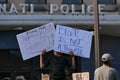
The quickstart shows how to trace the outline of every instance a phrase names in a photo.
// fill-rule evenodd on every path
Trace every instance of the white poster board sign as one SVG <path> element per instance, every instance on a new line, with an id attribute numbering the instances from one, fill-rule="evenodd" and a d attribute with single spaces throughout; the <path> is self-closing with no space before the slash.
<path id="1" fill-rule="evenodd" d="M 89 80 L 89 72 L 83 72 L 79 73 L 73 73 L 72 76 L 73 80 Z"/>
<path id="2" fill-rule="evenodd" d="M 41 51 L 44 50 L 48 51 L 53 50 L 53 44 L 54 38 L 55 28 L 53 23 L 48 23 L 48 24 L 41 26 L 25 32 L 18 34 L 17 37 L 18 43 L 22 54 L 23 60 L 25 60 L 31 58 L 35 56 L 40 55 Z"/>
<path id="3" fill-rule="evenodd" d="M 49 74 L 41 74 L 41 76 L 42 80 L 50 80 L 50 78 Z"/>
<path id="4" fill-rule="evenodd" d="M 68 27 L 59 25 L 56 26 L 56 31 L 54 41 L 54 50 L 59 52 L 68 53 L 70 52 L 68 51 L 73 51 L 74 53 L 74 55 L 83 57 L 88 58 L 90 57 L 90 53 L 92 40 L 92 32 L 87 31 L 73 28 Z"/>

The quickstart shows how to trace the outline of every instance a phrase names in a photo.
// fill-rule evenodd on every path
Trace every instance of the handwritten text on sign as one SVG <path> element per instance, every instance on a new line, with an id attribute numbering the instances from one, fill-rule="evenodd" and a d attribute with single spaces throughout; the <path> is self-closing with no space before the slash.
<path id="1" fill-rule="evenodd" d="M 73 80 L 89 80 L 89 72 L 84 72 L 80 73 L 74 73 L 72 74 Z"/>
<path id="2" fill-rule="evenodd" d="M 74 55 L 88 58 L 90 57 L 90 53 L 92 38 L 92 33 L 88 31 L 77 29 L 64 26 L 58 25 L 57 26 L 55 35 L 54 44 L 54 50 L 57 51 L 65 53 L 67 53 L 72 50 L 74 53 Z"/>
<path id="3" fill-rule="evenodd" d="M 37 28 L 35 28 L 31 30 L 25 32 L 17 35 L 17 39 L 19 44 L 23 59 L 24 60 L 28 59 L 35 56 L 40 55 L 40 52 L 45 49 L 48 51 L 53 49 L 54 37 L 55 30 L 54 25 L 53 23 L 49 23 L 49 24 L 44 25 Z"/>

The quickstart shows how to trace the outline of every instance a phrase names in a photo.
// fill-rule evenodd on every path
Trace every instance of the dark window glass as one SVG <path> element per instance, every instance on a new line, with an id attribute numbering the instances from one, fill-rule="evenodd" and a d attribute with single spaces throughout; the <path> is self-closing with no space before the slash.
<path id="1" fill-rule="evenodd" d="M 98 0 L 98 3 L 101 4 L 116 4 L 116 0 Z"/>
<path id="2" fill-rule="evenodd" d="M 63 0 L 63 4 L 82 4 L 83 2 L 83 0 Z"/>
<path id="3" fill-rule="evenodd" d="M 0 0 L 0 3 L 7 3 L 7 0 Z"/>
<path id="4" fill-rule="evenodd" d="M 32 4 L 30 3 L 37 4 L 45 4 L 46 2 L 46 0 L 25 0 L 25 3 Z"/>

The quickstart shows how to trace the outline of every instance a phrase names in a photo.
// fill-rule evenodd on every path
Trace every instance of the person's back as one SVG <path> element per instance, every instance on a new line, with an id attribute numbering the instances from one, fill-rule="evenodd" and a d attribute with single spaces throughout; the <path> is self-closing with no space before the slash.
<path id="1" fill-rule="evenodd" d="M 117 73 L 117 71 L 113 68 L 106 66 L 102 66 L 98 68 L 95 70 L 95 75 L 94 80 L 119 80 Z"/>
<path id="2" fill-rule="evenodd" d="M 110 67 L 111 61 L 113 58 L 110 54 L 104 54 L 101 59 L 103 63 L 103 65 L 95 70 L 94 75 L 94 80 L 120 80 L 117 72 L 114 68 Z"/>

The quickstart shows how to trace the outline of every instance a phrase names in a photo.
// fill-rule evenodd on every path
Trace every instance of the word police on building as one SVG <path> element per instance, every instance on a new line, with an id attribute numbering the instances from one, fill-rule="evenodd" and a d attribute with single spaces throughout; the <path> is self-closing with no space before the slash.
<path id="1" fill-rule="evenodd" d="M 50 9 L 50 14 L 56 14 L 54 13 L 60 11 L 62 15 L 63 14 L 68 14 L 68 13 L 80 15 L 79 14 L 85 15 L 86 13 L 91 14 L 93 14 L 93 5 L 88 5 L 87 7 L 83 4 L 80 5 L 80 7 L 77 7 L 81 9 L 78 11 L 76 9 L 76 5 L 74 4 L 69 5 L 67 4 L 63 4 L 59 6 L 56 4 L 50 4 L 50 5 L 49 9 L 50 7 L 49 11 Z M 29 6 L 30 11 L 29 9 L 29 14 L 35 14 L 34 7 L 35 4 L 29 4 L 21 3 L 18 5 L 21 9 L 22 10 L 20 13 L 16 7 L 17 6 L 13 3 L 12 3 L 9 8 L 11 9 L 6 9 L 8 8 L 7 5 L 9 4 L 0 4 L 0 14 L 19 14 L 17 13 L 27 14 L 28 13 L 27 9 Z M 105 5 L 101 4 L 99 4 L 99 14 L 103 14 L 105 13 L 101 11 L 105 8 Z"/>

